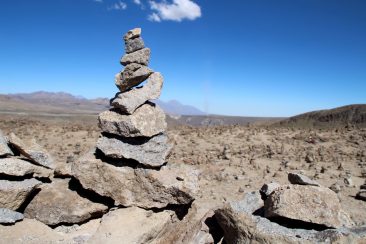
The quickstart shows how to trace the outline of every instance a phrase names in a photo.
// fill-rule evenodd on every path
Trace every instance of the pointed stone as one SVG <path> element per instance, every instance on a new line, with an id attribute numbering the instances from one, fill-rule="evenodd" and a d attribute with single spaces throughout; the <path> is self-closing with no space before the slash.
<path id="1" fill-rule="evenodd" d="M 78 195 L 76 192 L 69 189 L 69 180 L 59 180 L 54 181 L 50 184 L 44 185 L 40 191 L 26 208 L 24 214 L 28 218 L 34 218 L 48 225 L 56 225 L 62 223 L 66 223 L 70 224 L 83 222 L 91 218 L 100 216 L 107 210 L 107 206 L 98 203 L 94 203 L 89 200 Z"/>
<path id="2" fill-rule="evenodd" d="M 2 158 L 4 159 L 0 159 L 0 174 L 3 174 L 9 176 L 21 176 L 19 177 L 30 175 L 34 177 L 50 178 L 53 173 L 52 170 L 47 169 L 43 167 L 35 165 L 27 161 L 15 158 Z"/>
<path id="3" fill-rule="evenodd" d="M 132 159 L 143 165 L 153 167 L 158 167 L 162 165 L 166 162 L 166 159 L 170 152 L 172 147 L 168 142 L 168 137 L 164 134 L 160 134 L 149 139 L 145 139 L 137 138 L 139 139 L 127 138 L 113 138 L 103 137 L 99 138 L 97 143 L 97 147 L 106 157 L 120 159 Z"/>
<path id="4" fill-rule="evenodd" d="M 125 52 L 128 54 L 144 48 L 145 47 L 144 42 L 142 39 L 143 38 L 137 37 L 139 38 L 130 39 L 126 40 L 125 43 Z"/>
<path id="5" fill-rule="evenodd" d="M 121 62 L 121 64 L 125 66 L 131 63 L 137 63 L 143 65 L 148 66 L 151 52 L 149 48 L 145 48 L 141 49 L 132 53 L 126 54 L 122 57 Z"/>
<path id="6" fill-rule="evenodd" d="M 123 115 L 119 113 L 112 110 L 103 112 L 98 117 L 99 122 L 99 126 L 103 132 L 125 137 L 151 137 L 160 133 L 166 130 L 167 126 L 165 119 L 165 115 L 163 111 L 156 105 L 151 103 L 147 103 L 140 107 L 131 115 Z"/>
<path id="7" fill-rule="evenodd" d="M 20 153 L 21 154 L 31 160 L 35 163 L 50 169 L 54 169 L 55 168 L 55 164 L 53 159 L 49 153 L 38 144 L 37 143 L 34 139 L 26 142 L 23 141 L 19 138 L 13 133 L 11 133 L 9 139 L 9 143 L 13 145 Z"/>
<path id="8" fill-rule="evenodd" d="M 121 92 L 124 92 L 138 85 L 147 79 L 153 72 L 153 71 L 146 66 L 135 63 L 130 63 L 132 64 L 128 64 L 122 72 L 117 74 L 115 78 L 115 83 Z"/>
<path id="9" fill-rule="evenodd" d="M 308 177 L 307 176 L 296 173 L 289 173 L 288 175 L 288 179 L 291 184 L 306 185 L 319 186 L 321 185 L 317 182 L 313 180 L 312 180 Z"/>
<path id="10" fill-rule="evenodd" d="M 111 100 L 111 105 L 119 110 L 124 113 L 131 114 L 139 107 L 147 101 L 157 99 L 160 97 L 161 91 L 163 84 L 163 78 L 161 74 L 156 72 L 149 76 L 147 83 L 142 87 L 133 89 L 129 91 L 116 94 L 115 98 Z"/>
<path id="11" fill-rule="evenodd" d="M 9 148 L 7 139 L 6 139 L 1 130 L 0 131 L 0 157 L 6 156 L 13 155 L 13 153 L 10 148 Z"/>
<path id="12" fill-rule="evenodd" d="M 128 31 L 124 36 L 124 40 L 126 41 L 130 39 L 136 38 L 141 36 L 141 28 L 135 28 L 133 29 Z"/>
<path id="13" fill-rule="evenodd" d="M 9 209 L 4 208 L 0 208 L 0 224 L 11 224 L 23 219 L 24 218 L 23 214 L 13 211 Z"/>
<path id="14" fill-rule="evenodd" d="M 72 163 L 72 172 L 74 177 L 78 179 L 83 187 L 87 189 L 95 192 L 103 196 L 109 197 L 115 200 L 115 205 L 132 206 L 136 206 L 144 208 L 163 208 L 170 204 L 188 204 L 192 202 L 198 188 L 198 172 L 186 165 L 176 166 L 165 166 L 158 170 L 146 169 L 140 168 L 134 169 L 123 165 L 122 161 L 120 166 L 112 165 L 95 158 L 94 153 L 89 153 L 76 162 Z M 178 180 L 179 177 L 185 180 Z"/>
<path id="15" fill-rule="evenodd" d="M 26 179 L 28 180 L 20 181 L 14 181 L 0 180 L 0 208 L 6 208 L 12 210 L 17 210 L 23 203 L 27 198 L 36 188 L 42 184 L 40 181 L 33 179 Z"/>

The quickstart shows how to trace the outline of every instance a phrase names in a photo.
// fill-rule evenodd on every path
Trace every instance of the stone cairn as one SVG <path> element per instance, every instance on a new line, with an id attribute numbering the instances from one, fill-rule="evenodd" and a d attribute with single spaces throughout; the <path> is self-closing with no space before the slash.
<path id="1" fill-rule="evenodd" d="M 127 32 L 124 37 L 126 54 L 122 58 L 120 63 L 126 67 L 114 77 L 116 85 L 120 90 L 111 101 L 112 108 L 108 111 L 102 112 L 99 116 L 99 125 L 103 133 L 97 142 L 96 149 L 72 164 L 72 173 L 79 181 L 84 188 L 95 192 L 102 196 L 112 198 L 115 206 L 138 206 L 146 209 L 155 208 L 163 208 L 169 205 L 184 205 L 189 204 L 194 200 L 193 196 L 197 188 L 197 172 L 185 166 L 167 165 L 165 160 L 173 147 L 168 143 L 168 138 L 165 132 L 167 126 L 164 112 L 155 104 L 150 101 L 159 98 L 163 83 L 163 78 L 161 74 L 152 70 L 148 66 L 150 58 L 150 49 L 146 48 L 141 36 L 141 29 L 137 28 Z M 145 85 L 139 86 L 144 80 L 148 80 Z"/>

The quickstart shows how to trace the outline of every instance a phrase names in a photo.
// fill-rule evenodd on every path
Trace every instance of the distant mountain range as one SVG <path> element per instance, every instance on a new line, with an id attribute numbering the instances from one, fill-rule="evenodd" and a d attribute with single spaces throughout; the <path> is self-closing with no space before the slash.
<path id="1" fill-rule="evenodd" d="M 51 113 L 53 112 L 57 113 L 61 112 L 68 113 L 98 113 L 109 108 L 109 99 L 107 98 L 87 99 L 80 96 L 75 96 L 71 94 L 63 92 L 51 92 L 39 91 L 37 92 L 0 95 L 0 110 L 3 111 L 39 111 Z M 204 115 L 205 113 L 192 106 L 184 105 L 177 101 L 173 100 L 166 102 L 157 99 L 156 103 L 168 114 L 175 115 Z"/>
<path id="2" fill-rule="evenodd" d="M 245 125 L 249 123 L 264 123 L 276 126 L 293 127 L 336 127 L 350 125 L 354 125 L 366 127 L 366 104 L 362 104 L 350 105 L 327 110 L 314 111 L 287 118 L 246 117 L 240 116 L 232 116 L 208 115 L 193 106 L 184 105 L 174 100 L 165 102 L 158 100 L 156 102 L 168 115 L 167 120 L 170 125 L 187 125 L 200 126 L 229 125 L 238 124 Z M 109 102 L 108 98 L 87 99 L 79 96 L 75 96 L 68 93 L 60 92 L 55 93 L 51 92 L 40 91 L 38 92 L 0 95 L 0 113 L 24 113 L 47 114 L 54 114 L 58 115 L 65 114 L 97 114 L 110 108 Z"/>
<path id="3" fill-rule="evenodd" d="M 285 119 L 277 123 L 277 125 L 291 127 L 317 127 L 315 128 L 324 127 L 341 127 L 349 125 L 356 125 L 362 127 L 366 127 L 366 104 L 354 104 L 335 108 L 331 109 L 325 110 L 314 111 L 302 114 Z"/>

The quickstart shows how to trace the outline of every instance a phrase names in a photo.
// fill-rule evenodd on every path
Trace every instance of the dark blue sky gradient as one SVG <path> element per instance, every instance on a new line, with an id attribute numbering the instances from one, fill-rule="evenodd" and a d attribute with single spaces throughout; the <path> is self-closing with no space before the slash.
<path id="1" fill-rule="evenodd" d="M 176 99 L 185 104 L 193 105 L 209 113 L 247 116 L 288 116 L 316 109 L 330 108 L 353 103 L 366 103 L 366 0 L 239 0 L 227 1 L 199 0 L 195 1 L 201 8 L 202 16 L 195 20 L 153 22 L 148 21 L 147 17 L 151 12 L 147 1 L 142 1 L 146 7 L 142 9 L 130 0 L 125 0 L 127 10 L 108 10 L 108 6 L 118 1 L 109 0 L 99 3 L 89 0 L 5 0 L 0 2 L 0 93 L 28 92 L 40 90 L 68 92 L 90 98 L 99 97 L 112 97 L 117 90 L 114 84 L 114 75 L 122 68 L 118 62 L 123 53 L 122 34 L 134 27 L 142 27 L 145 44 L 152 49 L 151 68 L 164 74 L 165 80 L 162 100 Z"/>

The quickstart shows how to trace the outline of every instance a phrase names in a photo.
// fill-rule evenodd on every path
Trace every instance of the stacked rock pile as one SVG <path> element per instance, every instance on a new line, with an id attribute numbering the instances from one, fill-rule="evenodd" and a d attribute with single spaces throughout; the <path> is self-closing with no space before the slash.
<path id="1" fill-rule="evenodd" d="M 165 132 L 167 126 L 164 112 L 155 104 L 150 101 L 159 98 L 163 83 L 163 78 L 160 73 L 152 71 L 148 66 L 150 58 L 150 49 L 146 48 L 141 36 L 141 29 L 137 28 L 127 32 L 124 37 L 126 54 L 122 58 L 120 63 L 126 67 L 116 75 L 115 82 L 120 91 L 111 101 L 111 109 L 99 114 L 99 125 L 103 133 L 97 143 L 96 149 L 72 165 L 72 174 L 78 179 L 82 186 L 99 194 L 114 199 L 115 205 L 130 206 L 137 206 L 145 208 L 161 208 L 171 204 L 188 204 L 192 202 L 197 183 L 197 172 L 184 166 L 166 165 L 166 159 L 172 148 L 168 142 L 168 138 Z M 148 80 L 145 85 L 139 86 L 144 80 Z"/>

